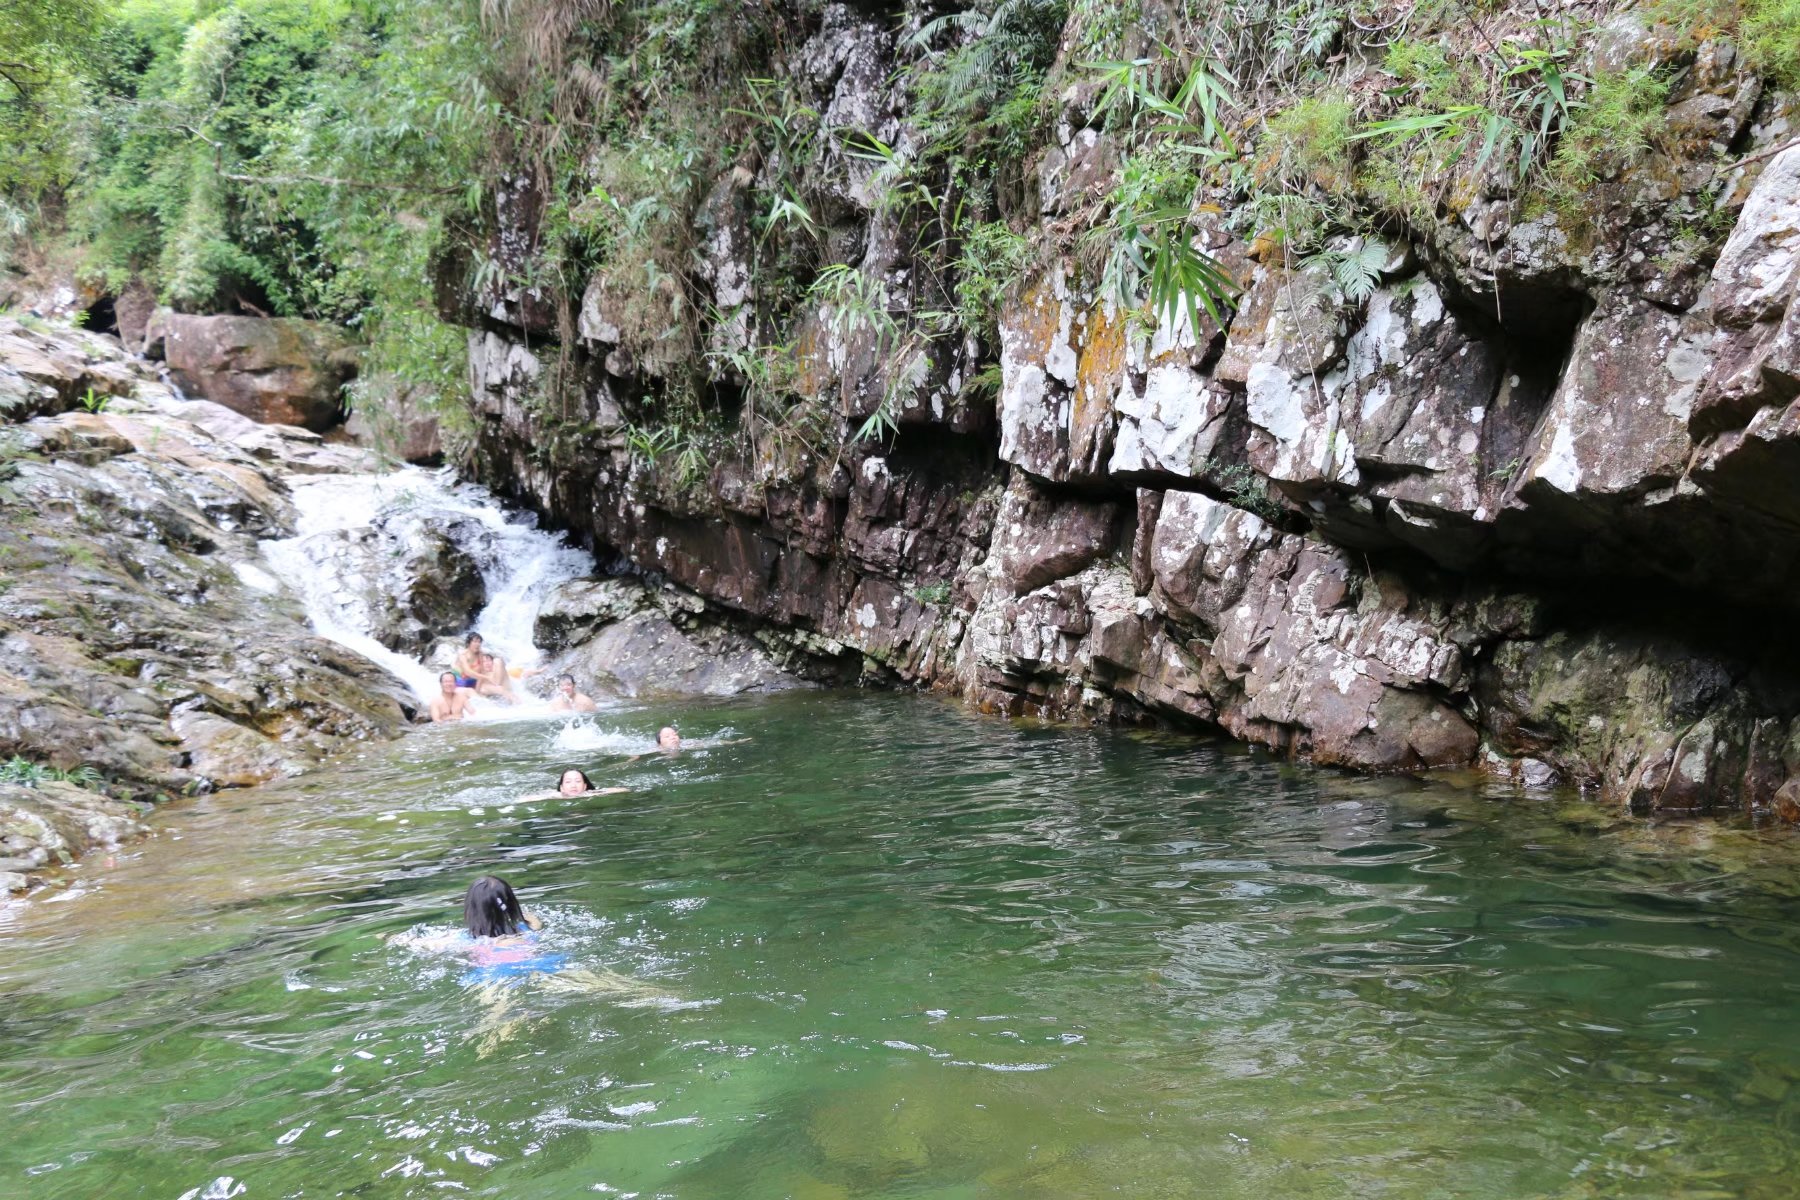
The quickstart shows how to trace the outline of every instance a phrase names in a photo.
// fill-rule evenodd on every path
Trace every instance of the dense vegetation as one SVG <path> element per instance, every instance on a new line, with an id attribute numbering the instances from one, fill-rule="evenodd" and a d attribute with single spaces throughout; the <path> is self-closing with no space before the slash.
<path id="1" fill-rule="evenodd" d="M 111 289 L 138 278 L 177 308 L 313 316 L 360 328 L 380 370 L 457 396 L 463 336 L 439 319 L 434 275 L 465 295 L 534 288 L 568 343 L 583 287 L 600 278 L 624 344 L 653 375 L 631 441 L 646 457 L 704 465 L 720 421 L 706 397 L 720 379 L 742 396 L 738 431 L 759 454 L 832 436 L 805 382 L 804 320 L 874 337 L 896 388 L 967 333 L 991 343 L 997 305 L 1039 252 L 1071 249 L 1128 311 L 1200 317 L 1231 302 L 1233 281 L 1191 240 L 1196 216 L 1210 208 L 1261 249 L 1317 264 L 1352 299 L 1372 285 L 1382 229 L 1425 223 L 1501 182 L 1523 208 L 1557 208 L 1579 226 L 1589 190 L 1654 145 L 1664 118 L 1667 73 L 1649 66 L 1594 67 L 1589 53 L 1596 25 L 1621 4 L 1536 9 L 1463 0 L 1401 5 L 1274 0 L 1140 7 L 1131 0 L 979 0 L 958 11 L 914 10 L 896 32 L 907 134 L 829 127 L 788 67 L 823 15 L 817 0 L 754 7 L 720 0 L 7 0 L 0 6 L 0 214 L 10 235 L 63 239 Z M 1071 83 L 1085 83 L 1121 160 L 1111 187 L 1046 237 L 1032 205 L 1029 167 Z M 713 183 L 736 166 L 752 179 L 755 289 L 736 342 L 709 341 L 708 291 L 695 279 L 696 215 Z M 1648 0 L 1645 13 L 1689 45 L 1724 31 L 1774 80 L 1800 81 L 1800 0 Z M 866 217 L 822 189 L 811 165 L 826 151 L 858 167 L 916 270 L 904 298 L 864 265 Z M 540 209 L 531 246 L 503 247 L 492 237 L 502 180 L 529 191 Z M 839 434 L 878 435 L 893 426 L 891 393 Z M 1713 236 L 1709 213 L 1693 213 L 1695 238 Z M 965 387 L 992 386 L 992 370 L 969 372 Z"/>

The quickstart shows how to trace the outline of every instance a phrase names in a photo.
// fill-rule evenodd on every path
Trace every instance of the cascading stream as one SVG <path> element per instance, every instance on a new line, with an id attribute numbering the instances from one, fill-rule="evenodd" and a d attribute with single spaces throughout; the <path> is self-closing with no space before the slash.
<path id="1" fill-rule="evenodd" d="M 401 604 L 400 598 L 382 586 L 393 581 L 371 574 L 349 556 L 355 537 L 383 522 L 413 518 L 417 528 L 441 533 L 478 567 L 487 599 L 474 624 L 488 645 L 515 667 L 534 667 L 543 657 L 532 638 L 536 617 L 545 599 L 558 584 L 593 573 L 593 558 L 555 534 L 504 510 L 490 492 L 476 485 L 457 482 L 447 473 L 408 468 L 380 474 L 324 475 L 294 479 L 291 484 L 299 519 L 295 537 L 262 543 L 270 570 L 300 598 L 310 623 L 320 635 L 372 660 L 406 682 L 424 700 L 436 694 L 438 666 L 390 648 L 376 636 L 383 609 Z M 498 706 L 484 704 L 481 715 L 496 716 Z"/>

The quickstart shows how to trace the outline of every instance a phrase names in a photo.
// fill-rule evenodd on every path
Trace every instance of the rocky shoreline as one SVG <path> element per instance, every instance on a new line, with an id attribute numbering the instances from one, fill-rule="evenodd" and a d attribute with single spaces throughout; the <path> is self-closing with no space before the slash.
<path id="1" fill-rule="evenodd" d="M 15 891 L 38 871 L 143 830 L 140 802 L 297 774 L 353 742 L 396 736 L 411 720 L 419 703 L 397 678 L 311 632 L 302 613 L 260 566 L 259 540 L 292 534 L 294 516 L 284 480 L 296 474 L 375 469 L 376 455 L 297 428 L 259 424 L 208 400 L 185 400 L 111 338 L 0 318 L 0 403 L 14 423 L 0 424 L 0 759 L 22 759 L 27 774 L 52 773 L 105 786 L 107 794 L 45 776 L 28 787 L 0 787 L 0 887 Z"/>
<path id="2" fill-rule="evenodd" d="M 299 532 L 294 492 L 308 476 L 368 476 L 395 462 L 338 434 L 254 419 L 303 407 L 322 370 L 302 365 L 327 335 L 294 337 L 296 367 L 279 380 L 231 381 L 243 356 L 223 352 L 184 378 L 232 404 L 184 397 L 147 358 L 126 352 L 117 339 L 57 324 L 0 317 L 0 444 L 0 769 L 0 870 L 0 893 L 26 891 L 85 853 L 144 835 L 154 803 L 211 789 L 249 787 L 309 771 L 349 745 L 396 737 L 424 714 L 413 689 L 368 658 L 314 633 L 291 581 L 276 578 L 261 543 Z M 402 490 L 355 528 L 309 533 L 292 551 L 354 624 L 390 651 L 445 662 L 489 597 L 483 563 L 507 554 L 490 529 L 461 510 Z M 698 596 L 636 577 L 573 580 L 556 590 L 540 614 L 534 637 L 552 656 L 551 671 L 575 670 L 590 691 L 627 697 L 729 695 L 804 685 L 752 637 L 724 625 Z M 260 334 L 209 329 L 205 318 L 185 319 L 190 338 L 210 344 L 249 344 Z M 436 447 L 413 429 L 416 457 L 435 457 Z M 376 429 L 360 439 L 381 444 L 407 428 Z"/>

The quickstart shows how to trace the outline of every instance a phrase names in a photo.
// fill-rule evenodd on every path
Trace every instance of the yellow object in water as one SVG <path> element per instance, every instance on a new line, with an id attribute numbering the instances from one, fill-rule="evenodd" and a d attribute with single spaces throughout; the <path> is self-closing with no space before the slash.
<path id="1" fill-rule="evenodd" d="M 523 668 L 519 666 L 510 666 L 509 673 L 512 678 L 517 679 L 521 678 L 523 674 Z"/>

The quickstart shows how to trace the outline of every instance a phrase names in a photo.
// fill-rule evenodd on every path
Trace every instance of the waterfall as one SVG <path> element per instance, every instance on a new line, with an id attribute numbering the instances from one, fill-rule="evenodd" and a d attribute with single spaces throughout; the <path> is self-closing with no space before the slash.
<path id="1" fill-rule="evenodd" d="M 390 649 L 375 637 L 379 609 L 397 604 L 397 597 L 381 592 L 382 577 L 354 557 L 350 537 L 373 526 L 377 520 L 412 516 L 450 540 L 478 566 L 488 598 L 474 625 L 489 646 L 517 667 L 537 666 L 543 656 L 532 638 L 541 604 L 558 584 L 594 573 L 592 556 L 568 544 L 561 535 L 537 529 L 534 517 L 509 514 L 485 488 L 455 481 L 448 472 L 408 467 L 385 473 L 302 476 L 289 479 L 298 518 L 295 537 L 261 543 L 268 569 L 300 599 L 314 631 L 391 671 L 427 700 L 436 695 L 438 666 Z M 497 706 L 482 706 L 490 716 Z"/>

